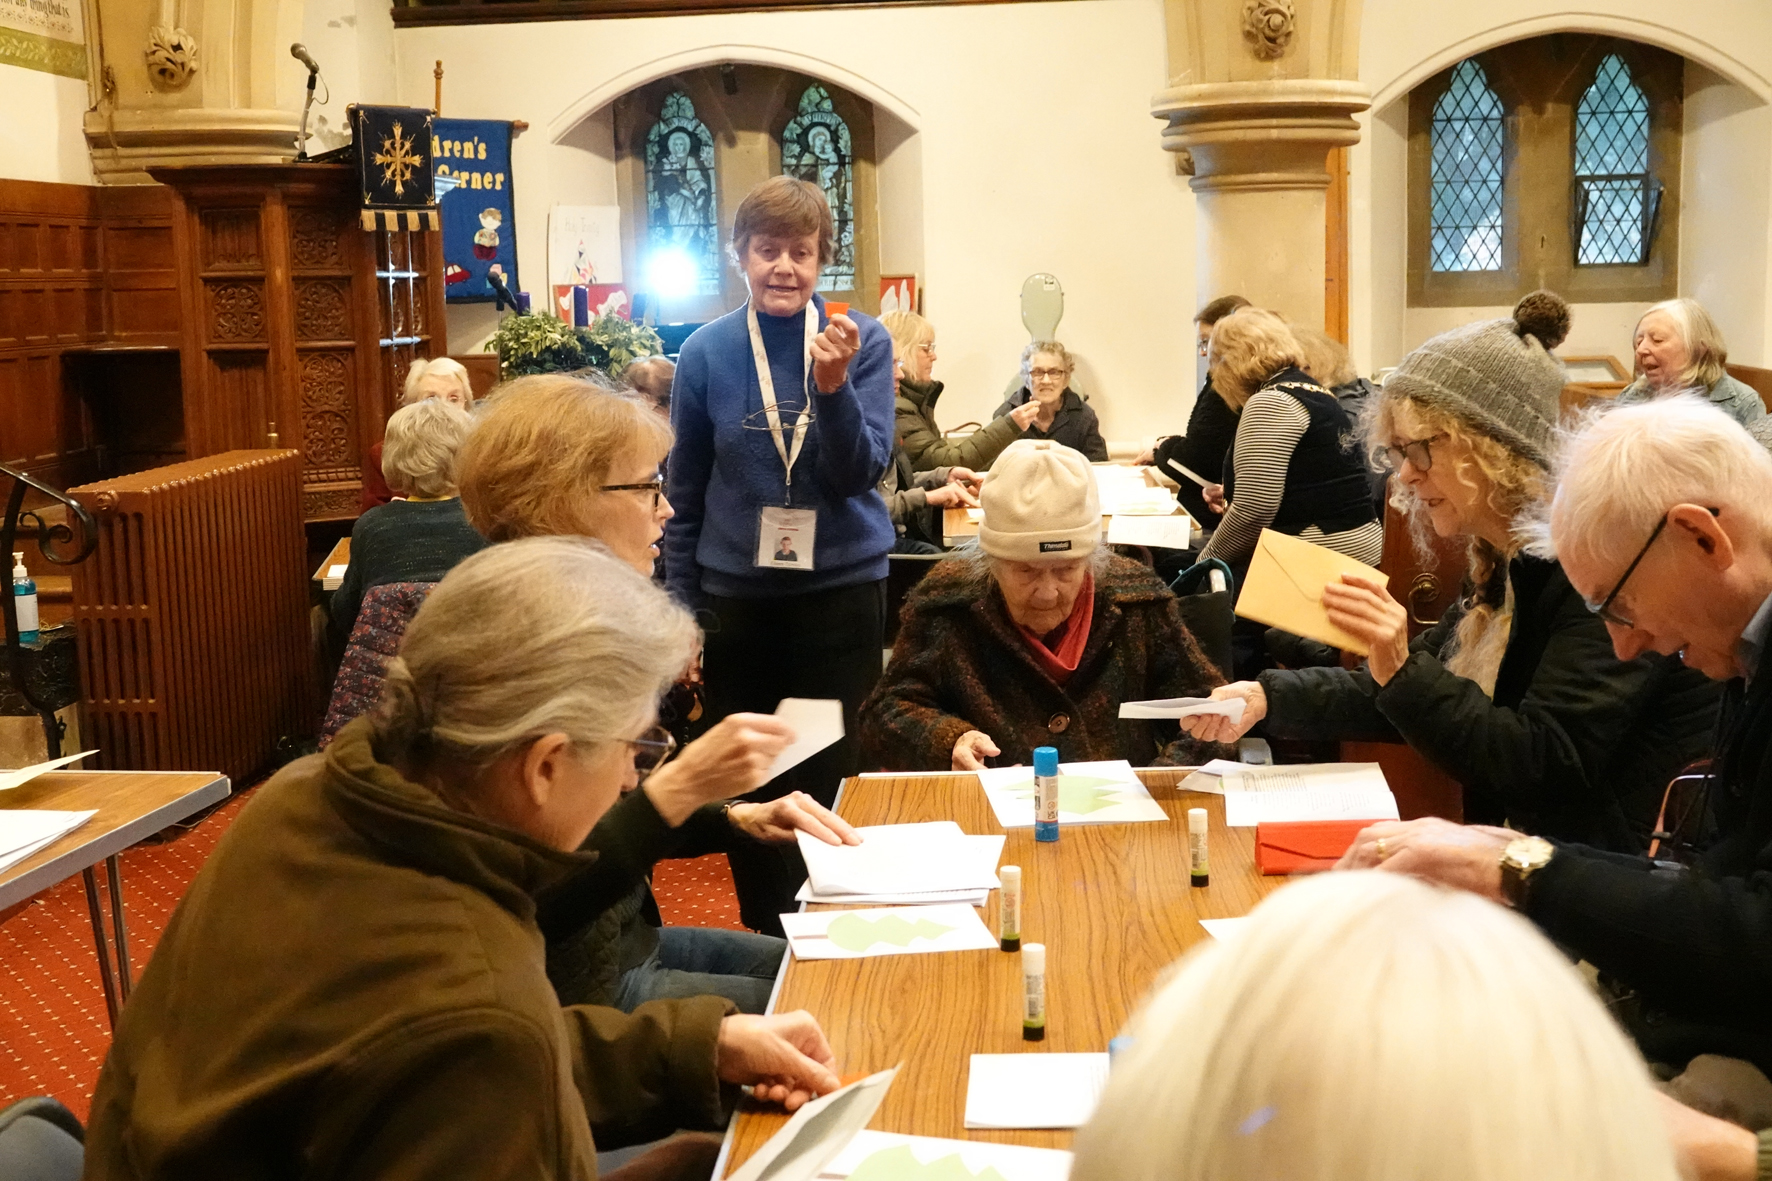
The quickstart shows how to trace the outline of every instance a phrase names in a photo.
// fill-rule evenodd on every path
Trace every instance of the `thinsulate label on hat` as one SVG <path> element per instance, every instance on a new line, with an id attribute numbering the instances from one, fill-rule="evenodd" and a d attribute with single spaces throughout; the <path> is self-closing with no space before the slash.
<path id="1" fill-rule="evenodd" d="M 1043 553 L 1069 551 L 1072 547 L 1072 542 L 1068 540 L 1061 541 L 1043 541 L 1039 543 L 1039 550 Z"/>

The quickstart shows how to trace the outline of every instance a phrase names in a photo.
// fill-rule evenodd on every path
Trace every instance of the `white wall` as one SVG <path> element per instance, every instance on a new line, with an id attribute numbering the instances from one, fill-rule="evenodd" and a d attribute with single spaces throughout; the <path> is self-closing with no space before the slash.
<path id="1" fill-rule="evenodd" d="M 578 128 L 577 119 L 654 76 L 719 58 L 781 64 L 825 77 L 875 102 L 878 118 L 883 270 L 915 270 L 923 276 L 925 311 L 939 328 L 944 422 L 984 418 L 995 406 L 1028 337 L 1019 320 L 1018 292 L 1027 274 L 1049 270 L 1064 283 L 1068 308 L 1059 334 L 1085 358 L 1092 396 L 1109 439 L 1129 443 L 1184 424 L 1194 385 L 1190 319 L 1194 309 L 1192 195 L 1162 148 L 1148 102 L 1167 81 L 1162 0 L 1067 0 L 1053 3 L 943 6 L 402 29 L 395 33 L 400 101 L 428 102 L 432 60 L 445 60 L 447 115 L 527 119 L 533 126 L 513 146 L 522 286 L 539 294 L 544 286 L 546 211 L 554 202 L 613 202 L 612 143 Z M 479 342 L 487 322 L 485 313 L 451 314 L 452 350 Z"/>
<path id="2" fill-rule="evenodd" d="M 0 159 L 0 178 L 50 182 L 91 184 L 95 181 L 81 123 L 89 102 L 87 82 L 0 63 Z"/>
<path id="3" fill-rule="evenodd" d="M 310 153 L 317 154 L 350 141 L 345 107 L 351 103 L 395 103 L 393 27 L 388 0 L 307 0 L 303 9 L 301 39 L 322 70 L 322 79 L 310 120 Z M 426 91 L 421 105 L 431 107 L 431 91 Z M 290 61 L 289 68 L 302 80 L 301 68 Z"/>
<path id="4" fill-rule="evenodd" d="M 1495 45 L 1557 31 L 1594 32 L 1640 40 L 1680 53 L 1689 61 L 1682 190 L 1680 291 L 1698 297 L 1720 316 L 1733 360 L 1764 366 L 1772 336 L 1772 289 L 1766 269 L 1772 235 L 1765 192 L 1772 173 L 1772 4 L 1757 0 L 1699 0 L 1675 9 L 1660 0 L 1597 0 L 1581 8 L 1545 4 L 1543 0 L 1488 0 L 1480 6 L 1441 0 L 1365 0 L 1361 30 L 1361 79 L 1375 92 L 1374 113 L 1364 119 L 1369 135 L 1352 153 L 1350 183 L 1353 259 L 1350 277 L 1350 347 L 1367 371 L 1395 363 L 1403 352 L 1452 324 L 1503 313 L 1505 308 L 1408 309 L 1403 298 L 1404 262 L 1399 230 L 1405 224 L 1407 91 L 1455 61 Z M 1607 352 L 1628 363 L 1630 329 L 1644 304 L 1577 304 L 1567 354 Z"/>

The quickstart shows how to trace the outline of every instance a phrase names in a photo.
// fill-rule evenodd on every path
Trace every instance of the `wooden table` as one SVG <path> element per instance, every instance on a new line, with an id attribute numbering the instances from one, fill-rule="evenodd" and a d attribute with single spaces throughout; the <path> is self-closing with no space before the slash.
<path id="1" fill-rule="evenodd" d="M 44 774 L 0 795 L 0 810 L 96 810 L 97 814 L 70 833 L 0 873 L 0 911 L 24 901 L 81 871 L 83 875 L 108 1013 L 114 1028 L 121 1005 L 129 996 L 131 980 L 118 853 L 140 840 L 225 798 L 230 792 L 229 778 L 210 772 L 59 771 Z M 102 861 L 107 866 L 116 964 L 113 968 L 94 868 Z"/>
<path id="2" fill-rule="evenodd" d="M 324 583 L 329 569 L 336 565 L 348 567 L 350 560 L 350 538 L 348 534 L 337 542 L 312 575 L 312 580 L 317 588 Z"/>
<path id="3" fill-rule="evenodd" d="M 1022 1041 L 1020 956 L 996 951 L 971 951 L 785 963 L 772 1011 L 809 1010 L 825 1029 L 845 1080 L 904 1063 L 871 1127 L 897 1133 L 1067 1148 L 1073 1132 L 1048 1130 L 966 1130 L 964 1112 L 970 1053 L 1103 1052 L 1163 968 L 1206 936 L 1198 919 L 1243 916 L 1284 879 L 1261 877 L 1253 864 L 1254 829 L 1224 827 L 1222 797 L 1173 791 L 1184 771 L 1165 769 L 1139 772 L 1173 822 L 1064 826 L 1057 844 L 1036 845 L 1031 828 L 1009 830 L 1002 863 L 1022 866 L 1024 877 L 1022 939 L 1048 948 L 1048 1034 L 1042 1043 Z M 968 833 L 1001 833 L 981 788 L 970 774 L 853 778 L 845 784 L 837 811 L 856 825 L 953 819 Z M 741 1164 L 787 1120 L 784 1114 L 745 1102 L 728 1130 L 727 1171 Z M 1211 886 L 1190 888 L 1184 819 L 1190 806 L 1208 809 Z M 999 894 L 994 891 L 982 917 L 995 932 Z"/>

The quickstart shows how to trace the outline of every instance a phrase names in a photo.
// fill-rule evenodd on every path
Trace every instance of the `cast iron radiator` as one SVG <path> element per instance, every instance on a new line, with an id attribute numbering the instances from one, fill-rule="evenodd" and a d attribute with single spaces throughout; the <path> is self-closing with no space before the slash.
<path id="1" fill-rule="evenodd" d="M 97 519 L 99 541 L 93 557 L 71 571 L 87 725 L 82 743 L 99 749 L 97 766 L 112 769 L 217 771 L 243 786 L 268 765 L 280 737 L 312 733 L 314 700 L 301 492 L 302 454 L 293 450 L 238 450 L 73 488 L 68 493 Z"/>

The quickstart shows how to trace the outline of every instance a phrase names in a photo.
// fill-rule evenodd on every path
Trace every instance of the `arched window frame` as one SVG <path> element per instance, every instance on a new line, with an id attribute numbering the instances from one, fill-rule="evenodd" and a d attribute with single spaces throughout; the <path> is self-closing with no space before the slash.
<path id="1" fill-rule="evenodd" d="M 1504 45 L 1474 56 L 1502 104 L 1506 128 L 1503 189 L 1502 265 L 1498 271 L 1433 271 L 1431 228 L 1432 117 L 1434 105 L 1449 87 L 1456 64 L 1418 86 L 1408 97 L 1408 158 L 1407 303 L 1413 307 L 1507 306 L 1532 287 L 1548 286 L 1575 302 L 1649 302 L 1678 293 L 1678 214 L 1684 61 L 1679 56 L 1645 44 L 1591 34 L 1554 34 Z M 1577 265 L 1575 108 L 1604 60 L 1614 53 L 1623 60 L 1649 104 L 1649 172 L 1661 188 L 1660 213 L 1643 263 Z"/>
<path id="2" fill-rule="evenodd" d="M 1650 167 L 1649 101 L 1620 54 L 1605 55 L 1577 101 L 1574 114 L 1575 174 L 1572 195 L 1572 227 L 1576 266 L 1646 264 L 1665 187 Z"/>
<path id="3" fill-rule="evenodd" d="M 1502 106 L 1479 62 L 1469 58 L 1453 69 L 1448 85 L 1434 105 L 1430 121 L 1430 197 L 1431 269 L 1437 272 L 1483 272 L 1503 269 L 1503 193 L 1506 153 L 1506 123 Z"/>
<path id="4" fill-rule="evenodd" d="M 820 291 L 852 291 L 858 286 L 854 151 L 852 133 L 823 84 L 813 81 L 801 92 L 793 115 L 786 123 L 779 138 L 781 172 L 818 185 L 825 192 L 833 215 L 834 256 L 817 284 Z"/>
<path id="5" fill-rule="evenodd" d="M 664 95 L 659 116 L 646 133 L 643 151 L 647 222 L 646 249 L 650 251 L 672 248 L 685 249 L 697 266 L 700 277 L 699 295 L 719 294 L 721 283 L 721 248 L 718 170 L 712 134 L 696 114 L 692 99 L 680 89 Z M 693 224 L 672 221 L 671 207 L 679 203 L 699 215 Z M 698 227 L 689 234 L 675 233 L 686 224 Z"/>

